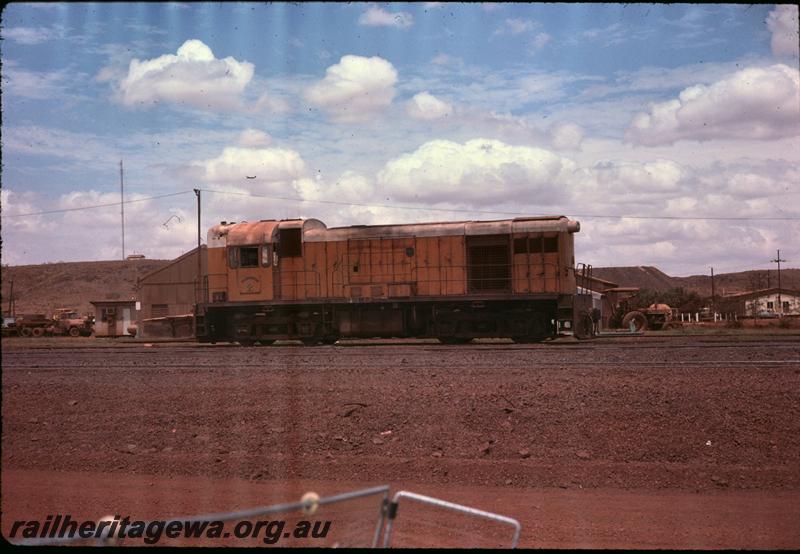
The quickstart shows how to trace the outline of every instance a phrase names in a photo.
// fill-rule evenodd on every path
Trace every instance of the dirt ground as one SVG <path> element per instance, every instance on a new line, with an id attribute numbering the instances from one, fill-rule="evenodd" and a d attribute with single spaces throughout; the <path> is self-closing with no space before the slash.
<path id="1" fill-rule="evenodd" d="M 530 345 L 491 343 L 448 347 L 430 342 L 389 341 L 308 348 L 294 345 L 253 348 L 166 343 L 117 343 L 92 339 L 3 339 L 2 530 L 7 537 L 13 521 L 66 513 L 95 520 L 106 514 L 127 514 L 142 519 L 209 513 L 298 500 L 308 489 L 327 495 L 384 484 L 504 514 L 522 522 L 521 546 L 568 548 L 800 548 L 800 336 L 787 334 L 773 337 L 635 337 Z M 401 502 L 394 545 L 441 546 L 508 545 L 509 530 Z M 331 516 L 340 533 L 339 544 L 369 544 L 380 501 L 371 498 Z"/>

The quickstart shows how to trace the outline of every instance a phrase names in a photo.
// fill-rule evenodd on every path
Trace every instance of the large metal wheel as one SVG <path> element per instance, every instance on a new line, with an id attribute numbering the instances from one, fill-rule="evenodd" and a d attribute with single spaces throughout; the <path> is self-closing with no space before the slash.
<path id="1" fill-rule="evenodd" d="M 22 327 L 19 331 L 20 336 L 25 337 L 31 337 L 32 335 L 32 331 L 30 327 Z"/>
<path id="2" fill-rule="evenodd" d="M 80 335 L 80 329 L 77 327 L 71 327 L 69 330 L 69 336 L 74 338 L 75 337 L 79 337 Z"/>
<path id="3" fill-rule="evenodd" d="M 31 331 L 33 337 L 40 337 L 44 336 L 46 330 L 42 327 L 34 327 Z"/>
<path id="4" fill-rule="evenodd" d="M 646 316 L 642 312 L 638 311 L 632 311 L 625 315 L 622 321 L 623 328 L 628 329 L 630 328 L 632 322 L 636 332 L 640 332 L 646 330 L 648 327 L 648 322 Z"/>

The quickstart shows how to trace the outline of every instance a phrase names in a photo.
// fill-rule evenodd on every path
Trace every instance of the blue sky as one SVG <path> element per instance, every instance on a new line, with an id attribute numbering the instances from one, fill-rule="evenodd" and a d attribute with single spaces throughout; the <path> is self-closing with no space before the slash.
<path id="1" fill-rule="evenodd" d="M 563 213 L 583 221 L 577 240 L 578 259 L 596 265 L 656 265 L 674 275 L 766 267 L 778 247 L 786 259 L 800 259 L 800 194 L 797 189 L 800 124 L 796 6 L 685 4 L 445 4 L 67 3 L 37 4 L 11 3 L 2 12 L 2 263 L 111 259 L 121 257 L 118 207 L 28 215 L 119 201 L 119 159 L 124 160 L 127 201 L 202 188 L 204 197 L 204 228 L 220 220 L 316 217 L 331 225 L 502 218 L 515 214 Z M 196 239 L 193 193 L 126 204 L 126 253 L 140 252 L 150 257 L 174 257 L 191 247 Z M 621 215 L 663 219 L 595 217 Z"/>

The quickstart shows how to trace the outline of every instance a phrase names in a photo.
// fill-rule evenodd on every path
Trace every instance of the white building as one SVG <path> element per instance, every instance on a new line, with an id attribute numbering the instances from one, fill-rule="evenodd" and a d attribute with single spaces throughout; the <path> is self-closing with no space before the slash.
<path id="1" fill-rule="evenodd" d="M 785 289 L 772 288 L 722 297 L 720 301 L 740 315 L 754 317 L 765 317 L 785 315 L 800 315 L 800 291 Z"/>

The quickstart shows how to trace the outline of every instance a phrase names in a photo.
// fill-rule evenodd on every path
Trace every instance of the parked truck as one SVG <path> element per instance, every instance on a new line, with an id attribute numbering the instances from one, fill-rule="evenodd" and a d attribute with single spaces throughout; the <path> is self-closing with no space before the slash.
<path id="1" fill-rule="evenodd" d="M 52 325 L 53 321 L 44 314 L 22 314 L 16 318 L 14 326 L 17 335 L 24 337 L 40 337 L 46 334 L 48 327 Z"/>
<path id="2" fill-rule="evenodd" d="M 81 316 L 77 310 L 69 308 L 57 309 L 51 318 L 43 314 L 24 314 L 15 318 L 4 318 L 3 327 L 3 336 L 35 337 L 50 336 L 68 336 L 72 337 L 89 336 L 93 333 L 94 316 Z"/>
<path id="3" fill-rule="evenodd" d="M 93 333 L 94 316 L 81 316 L 77 310 L 67 308 L 57 309 L 53 316 L 52 323 L 47 330 L 48 334 L 55 335 L 68 335 L 72 337 L 89 336 Z"/>

